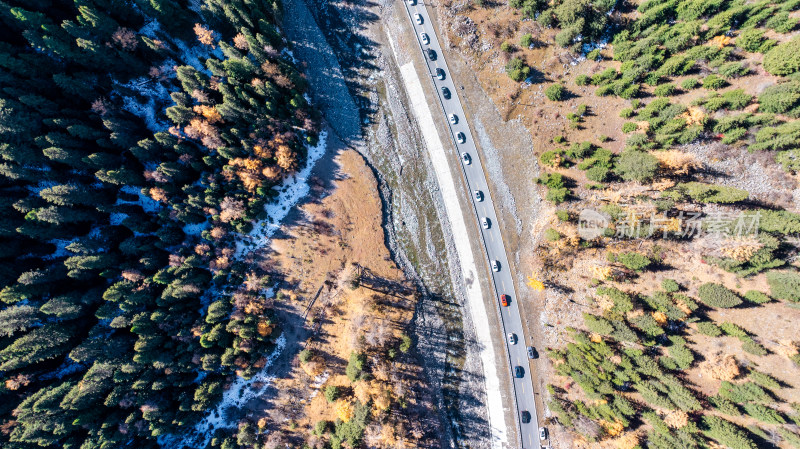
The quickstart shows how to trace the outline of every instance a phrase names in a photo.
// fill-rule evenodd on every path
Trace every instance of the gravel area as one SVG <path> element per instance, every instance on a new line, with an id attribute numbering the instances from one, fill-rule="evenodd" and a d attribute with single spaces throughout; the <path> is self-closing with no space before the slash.
<path id="1" fill-rule="evenodd" d="M 707 173 L 699 176 L 700 180 L 747 190 L 750 194 L 750 198 L 766 205 L 781 207 L 796 211 L 800 209 L 800 189 L 796 180 L 780 168 L 772 159 L 772 152 L 765 152 L 747 153 L 720 143 L 698 144 L 683 146 L 683 150 L 696 156 L 698 161 L 704 165 Z"/>

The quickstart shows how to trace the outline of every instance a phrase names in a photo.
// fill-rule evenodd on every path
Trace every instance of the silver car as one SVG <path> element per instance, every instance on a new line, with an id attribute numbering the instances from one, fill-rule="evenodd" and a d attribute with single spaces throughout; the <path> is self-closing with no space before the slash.
<path id="1" fill-rule="evenodd" d="M 474 192 L 474 196 L 476 201 L 481 202 L 483 201 L 483 195 L 481 191 L 479 190 L 475 190 Z"/>
<path id="2" fill-rule="evenodd" d="M 415 0 L 407 0 L 408 4 L 412 6 L 413 6 L 417 4 L 417 1 Z"/>
<path id="3" fill-rule="evenodd" d="M 430 43 L 430 39 L 427 33 L 420 33 L 420 40 L 421 40 L 423 44 L 427 45 Z"/>
<path id="4" fill-rule="evenodd" d="M 492 260 L 491 265 L 493 271 L 495 272 L 499 272 L 500 270 L 500 265 L 499 261 L 495 260 Z"/>
<path id="5" fill-rule="evenodd" d="M 459 132 L 458 134 L 457 132 L 456 138 L 459 144 L 463 144 L 466 142 L 466 138 L 464 133 L 463 132 Z"/>
<path id="6" fill-rule="evenodd" d="M 539 434 L 540 440 L 546 440 L 547 438 L 547 429 L 544 427 L 540 427 L 539 430 Z"/>
<path id="7" fill-rule="evenodd" d="M 417 25 L 422 25 L 423 23 L 423 19 L 421 15 L 419 14 L 415 14 L 414 18 Z"/>
<path id="8" fill-rule="evenodd" d="M 471 163 L 471 158 L 469 154 L 465 152 L 461 154 L 462 160 L 465 165 L 470 165 Z"/>
<path id="9" fill-rule="evenodd" d="M 449 114 L 449 119 L 450 123 L 454 125 L 457 124 L 459 120 L 457 115 L 453 114 Z"/>
<path id="10" fill-rule="evenodd" d="M 508 343 L 512 345 L 515 345 L 517 342 L 517 337 L 516 335 L 512 333 L 508 333 L 507 335 Z"/>
<path id="11" fill-rule="evenodd" d="M 484 229 L 488 229 L 491 227 L 491 223 L 489 219 L 487 217 L 483 217 L 481 221 L 482 226 Z"/>

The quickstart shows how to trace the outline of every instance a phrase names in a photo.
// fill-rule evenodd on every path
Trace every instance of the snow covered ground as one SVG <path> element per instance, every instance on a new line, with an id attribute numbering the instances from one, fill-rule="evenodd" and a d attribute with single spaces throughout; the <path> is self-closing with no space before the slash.
<path id="1" fill-rule="evenodd" d="M 184 447 L 201 448 L 206 446 L 214 430 L 218 428 L 235 428 L 237 424 L 236 420 L 231 420 L 222 412 L 230 407 L 240 408 L 252 399 L 263 393 L 271 384 L 273 377 L 268 372 L 272 364 L 285 348 L 286 342 L 285 336 L 280 336 L 276 342 L 276 347 L 268 357 L 265 367 L 248 381 L 238 376 L 229 389 L 224 392 L 222 399 L 215 409 L 211 410 L 195 427 L 194 431 L 182 436 L 174 435 L 158 440 L 161 447 L 167 449 L 179 449 Z M 244 257 L 250 252 L 266 247 L 270 242 L 270 238 L 280 226 L 282 221 L 288 214 L 310 191 L 308 180 L 316 163 L 324 154 L 327 148 L 327 132 L 321 132 L 316 146 L 307 146 L 307 161 L 304 168 L 285 180 L 276 190 L 280 192 L 276 200 L 265 206 L 268 217 L 254 224 L 254 229 L 247 235 L 239 236 L 237 242 L 236 257 Z M 267 294 L 270 296 L 275 293 L 270 289 Z M 253 387 L 258 384 L 258 388 Z"/>
<path id="2" fill-rule="evenodd" d="M 270 238 L 279 228 L 283 219 L 287 216 L 290 210 L 304 197 L 309 193 L 308 179 L 316 162 L 325 154 L 327 143 L 327 132 L 322 131 L 317 145 L 307 147 L 308 156 L 305 167 L 293 175 L 285 179 L 283 183 L 274 189 L 280 192 L 277 200 L 264 207 L 268 215 L 266 219 L 256 222 L 251 232 L 237 241 L 236 257 L 240 257 L 249 251 L 266 246 Z"/>

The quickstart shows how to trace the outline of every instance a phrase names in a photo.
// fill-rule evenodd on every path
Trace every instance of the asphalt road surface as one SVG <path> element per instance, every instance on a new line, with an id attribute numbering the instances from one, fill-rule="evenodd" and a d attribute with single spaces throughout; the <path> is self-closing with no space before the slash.
<path id="1" fill-rule="evenodd" d="M 522 448 L 541 448 L 531 375 L 531 362 L 528 357 L 527 346 L 534 345 L 524 335 L 518 300 L 515 295 L 514 285 L 496 215 L 494 206 L 478 153 L 458 95 L 460 88 L 451 77 L 426 6 L 421 2 L 402 0 L 409 14 L 439 101 L 448 120 L 451 137 L 461 157 L 460 161 L 488 259 L 490 267 L 495 260 L 500 271 L 492 271 L 492 281 L 503 327 L 502 332 L 507 349 L 510 376 L 513 380 L 513 393 L 517 410 L 516 416 Z M 500 297 L 505 294 L 511 298 L 507 307 L 500 306 Z M 515 367 L 522 367 L 523 377 L 519 378 L 514 374 Z M 522 422 L 523 411 L 530 414 L 530 422 Z M 509 341 L 508 334 L 514 334 L 517 342 L 513 345 Z M 463 144 L 458 142 L 459 132 L 465 139 Z M 463 160 L 465 154 L 469 157 L 469 163 Z M 482 199 L 477 198 L 476 191 L 481 193 Z M 449 90 L 449 99 L 443 89 Z M 429 49 L 436 53 L 429 55 Z"/>

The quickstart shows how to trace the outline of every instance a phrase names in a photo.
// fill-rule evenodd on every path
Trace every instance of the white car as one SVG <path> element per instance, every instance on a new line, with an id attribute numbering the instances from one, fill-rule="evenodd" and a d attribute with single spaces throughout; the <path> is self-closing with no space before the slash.
<path id="1" fill-rule="evenodd" d="M 465 152 L 461 154 L 462 160 L 465 165 L 470 165 L 471 163 L 471 158 L 469 154 Z"/>
<path id="2" fill-rule="evenodd" d="M 449 114 L 449 119 L 450 123 L 454 125 L 458 123 L 458 116 L 454 114 Z"/>
<path id="3" fill-rule="evenodd" d="M 414 18 L 417 25 L 422 25 L 423 23 L 423 19 L 421 15 L 419 14 L 415 14 Z"/>
<path id="4" fill-rule="evenodd" d="M 430 43 L 430 39 L 427 33 L 420 33 L 420 40 L 421 40 L 423 44 L 427 45 Z"/>
<path id="5" fill-rule="evenodd" d="M 540 427 L 539 430 L 539 434 L 540 440 L 546 440 L 547 438 L 547 429 L 543 427 Z"/>
<path id="6" fill-rule="evenodd" d="M 500 265 L 499 261 L 495 260 L 492 260 L 491 264 L 493 272 L 499 272 L 500 270 Z"/>
<path id="7" fill-rule="evenodd" d="M 474 196 L 476 200 L 476 201 L 481 202 L 483 201 L 483 195 L 481 191 L 479 190 L 475 190 L 474 192 Z"/>
<path id="8" fill-rule="evenodd" d="M 459 132 L 458 134 L 457 132 L 456 138 L 459 144 L 463 144 L 466 142 L 466 138 L 463 132 Z"/>
<path id="9" fill-rule="evenodd" d="M 517 342 L 517 337 L 516 335 L 512 333 L 508 333 L 507 335 L 508 343 L 512 345 L 515 345 Z"/>
<path id="10" fill-rule="evenodd" d="M 481 221 L 482 226 L 484 229 L 488 229 L 491 227 L 491 223 L 489 219 L 487 217 L 483 217 Z"/>
<path id="11" fill-rule="evenodd" d="M 407 0 L 409 5 L 413 6 L 417 4 L 417 1 L 415 0 Z"/>

